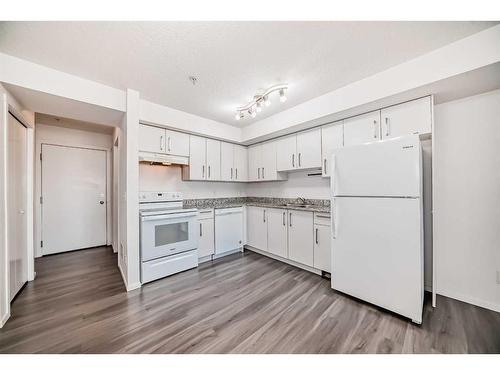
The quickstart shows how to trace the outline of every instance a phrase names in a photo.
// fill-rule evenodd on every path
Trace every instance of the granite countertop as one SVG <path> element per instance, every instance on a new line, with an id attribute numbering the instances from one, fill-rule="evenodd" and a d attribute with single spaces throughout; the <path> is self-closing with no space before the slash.
<path id="1" fill-rule="evenodd" d="M 330 200 L 308 199 L 305 200 L 305 204 L 311 205 L 311 207 L 296 207 L 284 206 L 288 203 L 296 203 L 296 199 L 280 198 L 247 197 L 232 197 L 230 198 L 192 199 L 185 199 L 183 203 L 183 208 L 194 208 L 201 209 L 214 208 L 218 209 L 225 208 L 229 208 L 245 206 L 252 206 L 274 208 L 326 213 L 330 213 Z"/>

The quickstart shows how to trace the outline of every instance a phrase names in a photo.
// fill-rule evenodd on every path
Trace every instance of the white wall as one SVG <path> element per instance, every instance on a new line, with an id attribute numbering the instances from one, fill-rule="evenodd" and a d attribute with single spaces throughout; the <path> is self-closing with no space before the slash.
<path id="1" fill-rule="evenodd" d="M 330 199 L 330 179 L 319 176 L 307 176 L 308 172 L 296 171 L 298 172 L 289 172 L 287 181 L 265 182 L 260 182 L 248 183 L 246 190 L 246 196 L 265 197 L 296 198 L 301 197 L 312 199 Z M 321 172 L 319 170 L 314 172 Z"/>
<path id="2" fill-rule="evenodd" d="M 150 165 L 142 162 L 139 166 L 139 191 L 179 191 L 183 193 L 185 199 L 208 198 L 233 197 L 245 196 L 245 183 L 216 182 L 188 181 L 182 181 L 181 176 L 181 166 L 168 166 Z"/>
<path id="3" fill-rule="evenodd" d="M 491 92 L 435 106 L 435 127 L 434 140 L 435 144 L 434 217 L 434 243 L 437 293 L 495 310 L 500 312 L 500 285 L 496 282 L 500 270 L 500 89 Z"/>
<path id="4" fill-rule="evenodd" d="M 41 163 L 39 157 L 42 148 L 42 144 L 52 144 L 77 147 L 81 147 L 101 149 L 106 151 L 107 166 L 107 243 L 110 244 L 112 239 L 112 215 L 111 204 L 112 200 L 111 181 L 111 157 L 112 139 L 111 135 L 62 127 L 54 126 L 36 122 L 35 128 L 35 197 L 39 197 L 41 193 Z M 39 200 L 35 199 L 35 257 L 42 256 L 43 252 L 40 247 L 41 235 L 41 207 Z M 64 123 L 63 119 L 60 123 Z"/>

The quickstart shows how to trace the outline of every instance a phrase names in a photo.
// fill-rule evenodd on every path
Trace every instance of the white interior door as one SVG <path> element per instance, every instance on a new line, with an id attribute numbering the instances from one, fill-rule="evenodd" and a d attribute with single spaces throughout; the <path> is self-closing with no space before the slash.
<path id="1" fill-rule="evenodd" d="M 42 144 L 42 239 L 43 243 L 42 250 L 43 255 L 97 246 L 106 245 L 106 151 L 99 150 Z"/>
<path id="2" fill-rule="evenodd" d="M 26 221 L 27 195 L 27 187 L 26 183 L 27 173 L 27 160 L 26 156 L 27 146 L 27 129 L 9 113 L 8 120 L 8 156 L 7 183 L 8 218 L 7 222 L 10 283 L 10 301 L 17 294 L 27 280 L 27 225 Z"/>

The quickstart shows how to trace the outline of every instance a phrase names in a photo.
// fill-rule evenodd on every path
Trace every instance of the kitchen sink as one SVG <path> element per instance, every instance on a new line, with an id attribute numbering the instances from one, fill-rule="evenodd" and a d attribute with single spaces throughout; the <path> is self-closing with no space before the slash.
<path id="1" fill-rule="evenodd" d="M 284 204 L 279 205 L 285 207 L 305 208 L 309 208 L 314 206 L 315 205 L 307 204 L 291 203 L 288 203 Z"/>

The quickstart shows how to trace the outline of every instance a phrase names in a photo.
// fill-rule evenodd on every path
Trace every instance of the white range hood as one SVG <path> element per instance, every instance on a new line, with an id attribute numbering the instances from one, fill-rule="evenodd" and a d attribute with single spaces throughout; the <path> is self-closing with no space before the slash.
<path id="1" fill-rule="evenodd" d="M 139 152 L 139 162 L 145 162 L 153 164 L 160 164 L 168 166 L 169 165 L 189 165 L 189 159 L 188 157 L 173 155 L 155 153 L 143 152 Z"/>

